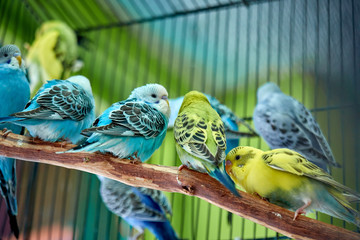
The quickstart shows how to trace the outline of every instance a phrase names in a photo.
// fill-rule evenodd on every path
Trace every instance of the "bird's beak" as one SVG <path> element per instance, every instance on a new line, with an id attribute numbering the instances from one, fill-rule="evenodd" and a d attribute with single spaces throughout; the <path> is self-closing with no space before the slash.
<path id="1" fill-rule="evenodd" d="M 21 66 L 22 60 L 21 55 L 17 53 L 15 53 L 14 56 L 18 61 L 19 62 L 19 66 Z"/>
<path id="2" fill-rule="evenodd" d="M 226 160 L 225 162 L 225 166 L 226 172 L 230 173 L 229 172 L 232 166 L 232 162 L 230 160 Z"/>
<path id="3" fill-rule="evenodd" d="M 161 97 L 162 99 L 166 101 L 167 105 L 169 106 L 169 104 L 168 97 L 165 95 Z"/>

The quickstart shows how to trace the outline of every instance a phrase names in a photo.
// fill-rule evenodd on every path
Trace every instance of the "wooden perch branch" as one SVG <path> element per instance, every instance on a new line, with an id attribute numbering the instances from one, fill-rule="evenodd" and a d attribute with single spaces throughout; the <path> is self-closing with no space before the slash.
<path id="1" fill-rule="evenodd" d="M 143 163 L 132 163 L 128 160 L 119 159 L 109 154 L 91 153 L 71 153 L 59 154 L 55 153 L 74 147 L 74 145 L 63 143 L 49 143 L 34 139 L 10 133 L 7 137 L 0 136 L 0 155 L 28 161 L 44 163 L 88 172 L 105 176 L 125 183 L 130 185 L 146 187 L 171 192 L 176 192 L 198 197 L 240 216 L 245 218 L 288 236 L 292 238 L 301 239 L 360 239 L 360 234 L 338 227 L 334 226 L 303 216 L 299 216 L 297 220 L 293 221 L 294 213 L 248 194 L 241 192 L 242 198 L 237 198 L 230 192 L 215 180 L 206 174 L 199 173 L 188 169 L 183 169 L 179 176 L 182 186 L 178 185 L 177 178 L 178 172 L 176 167 L 170 167 L 154 165 Z"/>

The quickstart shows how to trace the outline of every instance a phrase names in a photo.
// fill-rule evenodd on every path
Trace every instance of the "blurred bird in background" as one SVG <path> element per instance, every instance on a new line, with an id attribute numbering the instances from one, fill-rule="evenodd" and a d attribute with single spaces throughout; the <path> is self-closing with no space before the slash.
<path id="1" fill-rule="evenodd" d="M 69 78 L 71 73 L 77 71 L 82 67 L 82 63 L 77 60 L 78 56 L 78 43 L 76 34 L 68 25 L 60 21 L 47 21 L 42 24 L 37 31 L 33 43 L 28 47 L 27 62 L 28 74 L 30 81 L 31 91 L 34 92 L 38 90 L 42 84 L 46 83 L 47 80 L 52 79 L 65 79 Z"/>
<path id="2" fill-rule="evenodd" d="M 95 118 L 95 104 L 90 83 L 86 77 L 80 75 L 64 80 L 52 80 L 43 85 L 31 101 L 26 104 L 25 109 L 19 112 L 13 113 L 8 117 L 0 118 L 0 122 L 7 122 L 26 127 L 32 137 L 38 137 L 43 140 L 53 142 L 61 140 L 67 140 L 75 144 L 84 137 L 80 134 L 83 129 L 90 127 Z"/>
<path id="3" fill-rule="evenodd" d="M 304 157 L 296 152 L 288 149 L 277 149 L 265 152 L 261 150 L 251 147 L 242 147 L 241 146 L 230 151 L 226 158 L 226 169 L 229 174 L 236 184 L 244 188 L 248 193 L 257 195 L 273 203 L 285 208 L 295 211 L 294 221 L 299 214 L 305 214 L 312 209 L 322 212 L 355 224 L 360 227 L 360 213 L 350 206 L 350 202 L 356 202 L 360 201 L 360 194 L 345 186 L 337 182 L 325 171 L 309 161 Z"/>
<path id="4" fill-rule="evenodd" d="M 126 100 L 115 103 L 107 109 L 96 119 L 91 128 L 83 130 L 83 133 L 89 137 L 86 142 L 66 152 L 78 152 L 82 151 L 93 152 L 97 151 L 106 152 L 110 152 L 120 158 L 128 158 L 134 160 L 138 160 L 143 162 L 150 158 L 154 151 L 159 148 L 165 138 L 170 110 L 168 100 L 168 94 L 166 90 L 162 85 L 156 84 L 147 84 L 133 90 L 130 96 Z"/>
<path id="5" fill-rule="evenodd" d="M 226 141 L 227 147 L 225 151 L 226 155 L 232 148 L 239 146 L 240 137 L 253 137 L 257 135 L 250 125 L 246 123 L 243 119 L 240 118 L 234 113 L 225 105 L 221 104 L 216 98 L 207 94 L 203 94 L 207 97 L 212 108 L 218 113 L 222 120 L 224 124 L 225 133 L 226 137 Z M 184 96 L 173 99 L 169 99 L 170 109 L 171 107 L 171 112 L 168 127 L 173 129 L 175 120 L 178 115 L 181 105 L 184 99 Z M 239 128 L 238 124 L 245 126 L 249 132 L 247 133 L 239 132 Z"/>
<path id="6" fill-rule="evenodd" d="M 185 95 L 185 96 L 174 125 L 174 135 L 176 143 L 176 149 L 181 161 L 183 165 L 179 169 L 179 171 L 185 166 L 200 172 L 208 173 L 208 174 L 222 183 L 226 187 L 236 195 L 240 196 L 235 187 L 234 183 L 225 171 L 223 163 L 224 164 L 226 145 L 224 125 L 220 117 L 217 113 L 211 106 L 205 95 L 196 91 L 191 91 Z"/>
<path id="7" fill-rule="evenodd" d="M 281 92 L 280 88 L 275 83 L 266 83 L 257 90 L 257 104 L 254 111 L 253 118 L 255 128 L 259 135 L 263 137 L 271 149 L 282 148 L 288 148 L 298 152 L 307 159 L 326 171 L 329 172 L 329 165 L 339 167 L 341 166 L 335 160 L 329 145 L 326 140 L 318 124 L 307 108 L 295 99 Z"/>
<path id="8" fill-rule="evenodd" d="M 159 240 L 167 240 L 178 239 L 176 234 L 169 221 L 167 218 L 166 214 L 172 215 L 171 207 L 167 199 L 161 191 L 139 187 L 133 187 L 111 179 L 103 177 L 98 175 L 99 180 L 101 181 L 100 192 L 101 198 L 108 209 L 115 214 L 121 217 L 140 232 L 130 239 L 136 239 L 143 233 L 145 228 L 149 229 Z"/>
<path id="9" fill-rule="evenodd" d="M 0 116 L 7 116 L 23 109 L 30 96 L 30 90 L 28 81 L 25 75 L 25 64 L 21 57 L 21 53 L 18 47 L 14 45 L 4 45 L 0 50 L 0 81 L 1 85 L 0 90 L 1 101 L 0 108 Z M 19 230 L 16 217 L 17 213 L 16 186 L 17 181 L 16 178 L 16 164 L 14 159 L 0 156 L 0 190 L 3 197 L 5 198 L 8 210 L 8 214 L 10 218 L 10 225 L 13 232 L 17 239 L 19 236 Z M 0 124 L 0 129 L 6 129 L 20 135 L 22 131 L 22 127 L 10 123 Z"/>

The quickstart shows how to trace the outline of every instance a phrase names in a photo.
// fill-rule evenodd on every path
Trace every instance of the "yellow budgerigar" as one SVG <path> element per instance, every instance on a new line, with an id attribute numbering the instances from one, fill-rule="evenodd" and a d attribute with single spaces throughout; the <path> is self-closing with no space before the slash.
<path id="1" fill-rule="evenodd" d="M 77 34 L 66 24 L 60 21 L 49 21 L 43 23 L 37 31 L 35 38 L 29 49 L 26 60 L 29 74 L 31 91 L 35 91 L 48 80 L 53 79 L 65 79 L 71 76 L 70 74 L 75 68 L 78 56 Z"/>
<path id="2" fill-rule="evenodd" d="M 226 157 L 226 170 L 236 184 L 244 188 L 248 193 L 256 195 L 268 200 L 272 203 L 281 206 L 290 210 L 295 211 L 294 221 L 299 214 L 303 214 L 313 209 L 355 224 L 360 227 L 360 213 L 350 206 L 350 202 L 355 202 L 360 201 L 360 194 L 345 186 L 335 181 L 329 174 L 294 151 L 287 149 L 276 149 L 269 151 L 264 151 L 251 147 L 244 147 L 240 146 L 230 151 Z"/>
<path id="3" fill-rule="evenodd" d="M 211 106 L 205 95 L 197 91 L 191 91 L 185 95 L 185 96 L 174 125 L 174 135 L 176 142 L 176 149 L 181 161 L 183 165 L 200 172 L 208 173 L 208 174 L 222 183 L 226 187 L 236 195 L 240 196 L 235 187 L 235 184 L 227 174 L 224 167 L 226 145 L 224 125 L 219 115 Z"/>

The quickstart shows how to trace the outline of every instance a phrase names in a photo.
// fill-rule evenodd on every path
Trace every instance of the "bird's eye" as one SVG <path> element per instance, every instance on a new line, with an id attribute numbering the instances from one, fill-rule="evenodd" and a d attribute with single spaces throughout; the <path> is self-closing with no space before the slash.
<path id="1" fill-rule="evenodd" d="M 235 159 L 238 160 L 242 157 L 240 155 L 236 155 Z"/>
<path id="2" fill-rule="evenodd" d="M 151 96 L 152 98 L 156 98 L 157 97 L 156 94 L 152 94 Z"/>
<path id="3" fill-rule="evenodd" d="M 7 55 L 5 52 L 4 57 L 8 57 L 8 53 Z"/>

